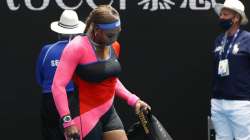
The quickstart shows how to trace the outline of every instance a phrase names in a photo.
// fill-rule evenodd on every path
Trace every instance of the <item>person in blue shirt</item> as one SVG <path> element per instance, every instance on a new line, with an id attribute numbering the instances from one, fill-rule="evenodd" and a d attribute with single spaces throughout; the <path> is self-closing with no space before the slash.
<path id="1" fill-rule="evenodd" d="M 248 23 L 248 19 L 245 13 L 245 8 L 242 2 L 238 0 L 227 0 L 222 4 L 215 4 L 215 11 L 219 16 L 219 24 L 224 32 L 217 37 L 215 41 L 215 45 L 213 50 L 214 62 L 213 73 L 214 71 L 213 79 L 213 83 L 211 105 L 211 119 L 215 129 L 216 135 L 216 140 L 250 140 L 250 33 L 240 28 L 242 25 L 246 25 Z"/>
<path id="2" fill-rule="evenodd" d="M 59 39 L 57 42 L 50 44 L 46 45 L 42 48 L 37 61 L 36 68 L 36 78 L 37 82 L 42 89 L 42 100 L 40 113 L 41 115 L 42 135 L 44 140 L 65 140 L 64 133 L 60 122 L 60 118 L 55 106 L 55 105 L 51 91 L 51 87 L 53 82 L 54 75 L 62 53 L 64 49 L 68 43 L 75 35 L 83 33 L 85 28 L 85 24 L 78 20 L 78 16 L 76 12 L 72 10 L 64 10 L 61 16 L 59 21 L 52 22 L 50 27 L 52 31 L 58 33 Z M 70 107 L 72 107 L 72 109 L 76 109 L 77 103 L 76 99 L 73 94 L 74 90 L 74 85 L 72 81 L 70 81 L 66 88 L 68 95 Z"/>

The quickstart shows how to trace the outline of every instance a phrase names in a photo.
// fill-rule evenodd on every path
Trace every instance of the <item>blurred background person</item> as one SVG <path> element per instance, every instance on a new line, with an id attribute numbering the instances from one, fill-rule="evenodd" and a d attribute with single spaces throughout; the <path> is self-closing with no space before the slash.
<path id="1" fill-rule="evenodd" d="M 245 8 L 241 1 L 237 0 L 226 0 L 223 4 L 219 4 L 215 5 L 215 11 L 219 16 L 220 26 L 224 32 L 216 38 L 215 42 L 214 55 L 214 70 L 213 92 L 211 102 L 211 118 L 215 129 L 216 135 L 216 140 L 250 140 L 250 33 L 240 28 L 241 25 L 245 25 L 249 22 L 245 13 Z"/>

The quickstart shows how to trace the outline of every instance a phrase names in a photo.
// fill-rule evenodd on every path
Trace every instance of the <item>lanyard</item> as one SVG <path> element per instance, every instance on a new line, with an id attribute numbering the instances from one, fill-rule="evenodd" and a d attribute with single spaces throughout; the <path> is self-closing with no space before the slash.
<path id="1" fill-rule="evenodd" d="M 227 59 L 227 58 L 229 54 L 231 49 L 235 42 L 237 37 L 238 37 L 240 30 L 238 29 L 236 33 L 235 33 L 233 38 L 230 43 L 226 53 L 225 59 Z M 222 49 L 219 54 L 220 58 L 221 61 L 222 57 L 222 51 L 223 53 L 227 42 L 227 33 L 225 33 L 225 37 L 224 35 L 221 45 L 222 43 Z"/>

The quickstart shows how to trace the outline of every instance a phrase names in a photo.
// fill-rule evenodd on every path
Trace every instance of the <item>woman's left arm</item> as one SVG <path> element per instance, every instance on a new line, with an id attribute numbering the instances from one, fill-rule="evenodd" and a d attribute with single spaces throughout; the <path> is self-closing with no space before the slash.
<path id="1" fill-rule="evenodd" d="M 139 100 L 139 96 L 138 98 L 135 94 L 133 94 L 124 87 L 124 86 L 118 78 L 117 81 L 115 91 L 116 96 L 117 96 L 122 99 L 126 101 L 130 106 L 135 106 L 135 103 Z"/>
<path id="2" fill-rule="evenodd" d="M 126 101 L 129 105 L 135 107 L 135 111 L 137 114 L 140 110 L 141 109 L 147 109 L 145 108 L 151 109 L 151 108 L 148 104 L 141 100 L 140 99 L 140 98 L 136 96 L 137 95 L 131 93 L 131 92 L 126 89 L 119 79 L 117 79 L 116 87 L 115 92 L 116 96 L 117 96 L 122 99 Z"/>

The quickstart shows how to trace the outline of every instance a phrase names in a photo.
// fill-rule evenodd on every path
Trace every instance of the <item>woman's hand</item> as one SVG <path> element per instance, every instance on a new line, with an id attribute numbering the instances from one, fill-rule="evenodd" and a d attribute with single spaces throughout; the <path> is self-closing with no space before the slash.
<path id="1" fill-rule="evenodd" d="M 71 126 L 64 128 L 66 138 L 68 139 L 66 140 L 80 140 L 80 134 L 78 129 L 75 125 L 71 125 Z"/>
<path id="2" fill-rule="evenodd" d="M 140 114 L 138 113 L 142 110 L 147 110 L 147 109 L 151 110 L 151 108 L 148 104 L 141 100 L 138 100 L 135 105 L 135 113 L 138 114 Z"/>

